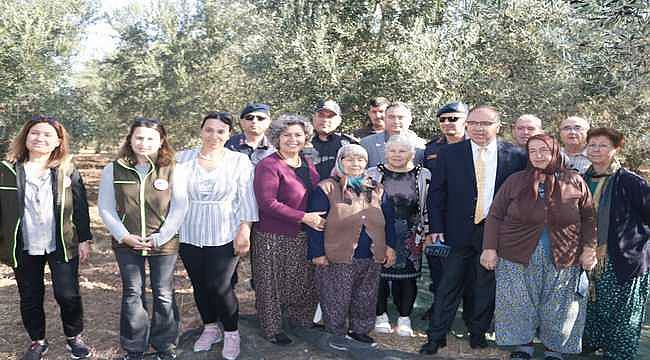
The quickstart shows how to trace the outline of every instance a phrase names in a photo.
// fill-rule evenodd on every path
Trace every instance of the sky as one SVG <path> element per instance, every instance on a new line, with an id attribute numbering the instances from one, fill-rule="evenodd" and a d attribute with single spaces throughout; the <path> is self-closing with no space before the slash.
<path id="1" fill-rule="evenodd" d="M 98 20 L 96 23 L 88 27 L 86 37 L 82 43 L 79 54 L 75 62 L 74 66 L 76 70 L 80 70 L 84 68 L 84 64 L 88 61 L 92 60 L 101 59 L 114 50 L 117 42 L 116 38 L 117 34 L 105 20 Z M 137 0 L 102 0 L 101 5 L 100 14 L 106 13 L 110 14 L 117 9 L 124 7 L 133 2 L 140 2 Z"/>

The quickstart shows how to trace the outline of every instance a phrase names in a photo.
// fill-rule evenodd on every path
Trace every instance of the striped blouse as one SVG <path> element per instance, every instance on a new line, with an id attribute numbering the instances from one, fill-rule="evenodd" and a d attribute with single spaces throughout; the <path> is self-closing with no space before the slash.
<path id="1" fill-rule="evenodd" d="M 215 169 L 207 171 L 198 164 L 198 158 L 199 150 L 194 149 L 181 152 L 177 154 L 177 169 L 188 173 L 187 186 L 187 194 L 189 198 L 189 207 L 180 231 L 180 242 L 190 244 L 198 247 L 211 246 L 221 246 L 233 241 L 238 231 L 241 222 L 258 222 L 258 209 L 253 188 L 253 166 L 246 155 L 226 149 L 224 156 Z"/>

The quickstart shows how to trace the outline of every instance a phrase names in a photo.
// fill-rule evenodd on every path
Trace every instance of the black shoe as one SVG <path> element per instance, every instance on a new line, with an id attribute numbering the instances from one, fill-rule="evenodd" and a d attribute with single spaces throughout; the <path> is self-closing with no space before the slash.
<path id="1" fill-rule="evenodd" d="M 510 353 L 510 359 L 528 360 L 532 358 L 531 355 L 524 351 L 515 351 Z"/>
<path id="2" fill-rule="evenodd" d="M 273 343 L 273 344 L 282 346 L 286 346 L 292 343 L 292 341 L 284 332 L 280 332 L 269 339 L 269 342 Z"/>
<path id="3" fill-rule="evenodd" d="M 446 347 L 447 343 L 446 342 L 446 338 L 437 341 L 431 340 L 430 340 L 422 346 L 420 350 L 419 351 L 420 354 L 429 355 L 433 355 L 437 353 L 439 349 Z"/>
<path id="4" fill-rule="evenodd" d="M 144 353 L 142 352 L 127 352 L 127 354 L 121 359 L 124 360 L 143 360 L 144 358 Z"/>
<path id="5" fill-rule="evenodd" d="M 366 334 L 362 334 L 353 332 L 348 332 L 347 337 L 349 339 L 357 341 L 368 345 L 372 347 L 378 346 L 377 345 L 373 338 Z"/>
<path id="6" fill-rule="evenodd" d="M 42 344 L 37 341 L 32 341 L 32 342 L 29 348 L 25 353 L 22 359 L 25 360 L 40 360 L 47 352 L 49 348 L 49 345 L 46 339 L 43 344 Z"/>
<path id="7" fill-rule="evenodd" d="M 472 349 L 487 348 L 488 344 L 484 334 L 478 334 L 480 335 L 474 334 L 470 334 L 470 346 Z"/>
<path id="8" fill-rule="evenodd" d="M 157 360 L 175 360 L 176 358 L 176 354 L 174 350 L 172 349 L 169 350 L 156 353 L 157 357 Z"/>
<path id="9" fill-rule="evenodd" d="M 67 343 L 66 347 L 69 352 L 72 359 L 85 359 L 89 357 L 90 353 L 90 349 L 83 341 L 80 335 L 78 335 L 71 339 L 67 339 Z"/>

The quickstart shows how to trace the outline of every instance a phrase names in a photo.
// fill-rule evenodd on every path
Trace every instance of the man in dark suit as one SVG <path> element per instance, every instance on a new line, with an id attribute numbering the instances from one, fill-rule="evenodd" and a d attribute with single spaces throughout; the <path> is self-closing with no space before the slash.
<path id="1" fill-rule="evenodd" d="M 426 245 L 437 240 L 443 241 L 452 248 L 444 263 L 445 269 L 436 294 L 433 313 L 428 330 L 428 342 L 421 347 L 420 354 L 433 354 L 446 345 L 446 338 L 456 314 L 464 290 L 467 286 L 472 302 L 469 322 L 470 344 L 472 348 L 487 348 L 485 334 L 491 323 L 494 312 L 495 282 L 494 272 L 487 270 L 480 265 L 479 258 L 481 254 L 484 223 L 493 198 L 501 185 L 509 175 L 526 167 L 526 155 L 515 145 L 496 140 L 501 125 L 498 111 L 491 107 L 481 105 L 470 110 L 466 123 L 469 140 L 441 147 L 438 154 L 428 196 L 430 234 L 427 238 Z"/>

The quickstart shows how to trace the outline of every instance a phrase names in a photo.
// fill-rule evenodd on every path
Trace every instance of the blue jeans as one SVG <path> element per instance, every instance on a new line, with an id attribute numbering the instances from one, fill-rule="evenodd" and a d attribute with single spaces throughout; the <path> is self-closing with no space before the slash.
<path id="1" fill-rule="evenodd" d="M 175 346 L 179 332 L 179 315 L 174 296 L 173 274 L 176 266 L 177 254 L 144 257 L 128 249 L 116 248 L 115 253 L 122 281 L 122 298 L 120 322 L 120 340 L 122 348 L 129 352 L 145 352 L 151 344 L 156 351 L 167 351 Z M 150 284 L 153 295 L 153 314 L 151 320 L 149 318 L 145 293 L 145 261 L 149 262 L 150 274 Z"/>

